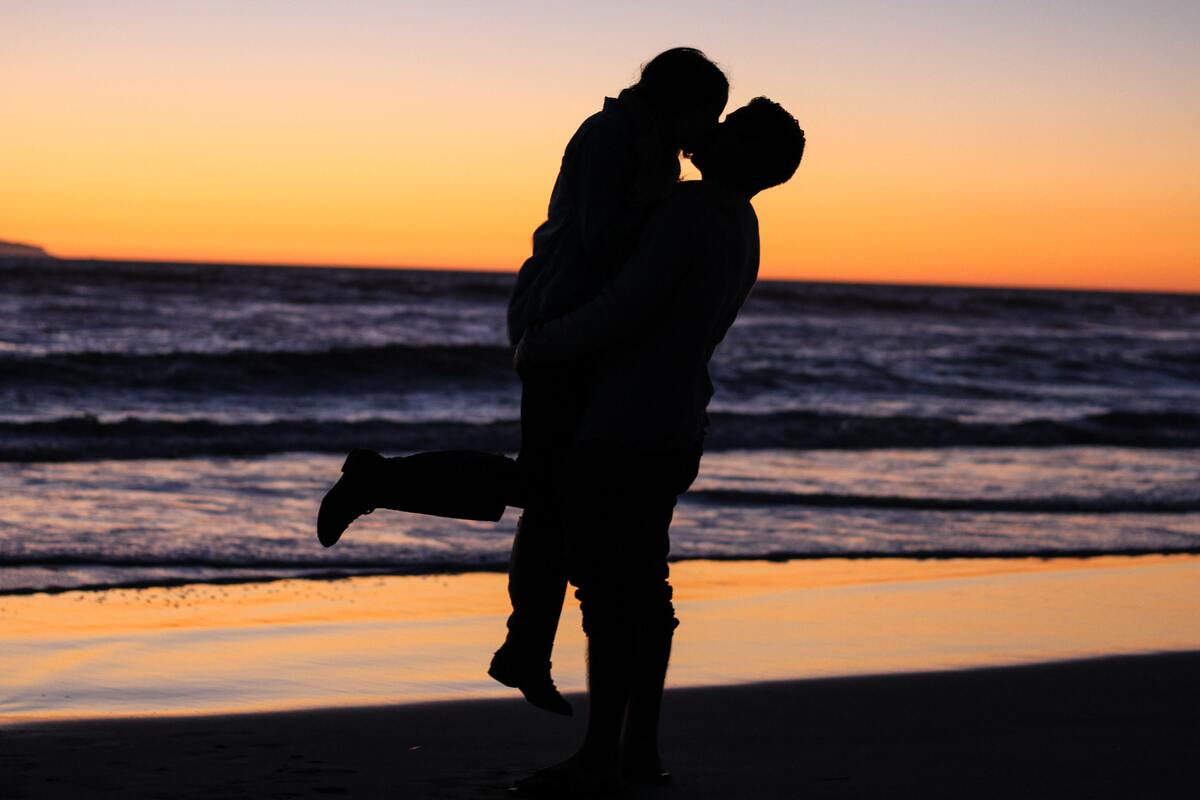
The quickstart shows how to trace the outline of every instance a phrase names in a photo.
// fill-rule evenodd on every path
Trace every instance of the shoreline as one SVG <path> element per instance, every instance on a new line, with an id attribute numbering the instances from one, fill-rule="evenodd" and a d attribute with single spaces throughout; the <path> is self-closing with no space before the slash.
<path id="1" fill-rule="evenodd" d="M 1004 551 L 922 551 L 902 554 L 879 551 L 817 553 L 780 552 L 749 556 L 731 555 L 676 556 L 668 559 L 669 565 L 703 562 L 717 564 L 782 564 L 829 561 L 863 562 L 880 561 L 944 562 L 951 561 L 1068 562 L 1109 559 L 1171 558 L 1200 556 L 1200 546 L 1172 549 L 1152 548 Z M 355 571 L 354 565 L 344 569 L 315 569 L 310 573 L 300 571 L 296 574 L 185 578 L 58 586 L 0 589 L 0 601 L 7 597 L 52 596 L 75 592 L 91 593 L 124 590 L 176 589 L 189 587 L 257 585 L 288 581 L 332 582 L 360 578 L 452 577 L 461 575 L 507 573 L 507 562 L 402 566 L 389 569 Z M 45 568 L 41 562 L 28 564 L 8 564 L 0 569 Z M 93 566 L 91 561 L 53 563 L 53 567 Z"/>
<path id="2" fill-rule="evenodd" d="M 403 272 L 434 275 L 447 273 L 471 276 L 495 277 L 515 277 L 517 271 L 511 266 L 482 265 L 468 266 L 428 266 L 385 263 L 373 264 L 261 262 L 242 260 L 137 257 L 123 258 L 90 255 L 71 256 L 49 255 L 41 260 L 61 265 L 81 265 L 87 267 L 110 265 L 163 266 L 301 270 L 335 270 L 389 272 Z M 820 287 L 832 287 L 931 290 L 947 289 L 954 290 L 1060 294 L 1119 295 L 1125 294 L 1200 297 L 1200 290 L 1159 288 L 1124 288 L 1108 286 L 1070 286 L 1057 284 L 1029 285 L 994 283 L 882 282 L 875 280 L 862 280 L 768 275 L 759 279 L 760 284 L 808 285 Z M 8 258 L 13 263 L 5 266 L 26 266 L 26 259 Z"/>
<path id="3" fill-rule="evenodd" d="M 824 798 L 920 796 L 945 797 L 1178 796 L 1200 776 L 1192 758 L 1200 745 L 1200 692 L 1193 679 L 1200 667 L 1200 651 L 938 672 L 825 678 L 719 687 L 669 689 L 664 703 L 663 755 L 675 781 L 663 788 L 634 790 L 627 796 L 674 798 Z M 582 730 L 582 714 L 571 720 L 544 714 L 510 698 L 233 715 L 39 723 L 0 730 L 0 794 L 16 799 L 89 796 L 164 797 L 351 795 L 357 797 L 499 798 L 513 780 L 566 756 Z"/>

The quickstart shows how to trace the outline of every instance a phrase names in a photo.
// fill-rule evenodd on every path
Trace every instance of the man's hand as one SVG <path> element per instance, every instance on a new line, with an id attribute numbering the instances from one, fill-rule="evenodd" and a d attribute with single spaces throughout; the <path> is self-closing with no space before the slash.
<path id="1" fill-rule="evenodd" d="M 514 350 L 512 363 L 519 376 L 524 377 L 527 373 L 529 368 L 527 351 L 527 336 L 523 334 L 520 340 Z"/>

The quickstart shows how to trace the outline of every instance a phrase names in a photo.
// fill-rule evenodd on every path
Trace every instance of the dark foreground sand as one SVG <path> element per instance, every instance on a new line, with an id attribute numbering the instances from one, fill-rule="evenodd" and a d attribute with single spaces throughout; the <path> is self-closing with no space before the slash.
<path id="1" fill-rule="evenodd" d="M 947 797 L 1195 797 L 1200 789 L 1200 652 L 953 672 L 814 680 L 669 692 L 664 725 L 665 756 L 677 779 L 669 788 L 633 790 L 630 797 L 701 798 Z M 515 777 L 567 755 L 582 729 L 580 720 L 561 721 L 513 701 L 486 700 L 370 708 L 229 716 L 30 724 L 0 729 L 0 798 L 280 797 L 497 798 Z"/>

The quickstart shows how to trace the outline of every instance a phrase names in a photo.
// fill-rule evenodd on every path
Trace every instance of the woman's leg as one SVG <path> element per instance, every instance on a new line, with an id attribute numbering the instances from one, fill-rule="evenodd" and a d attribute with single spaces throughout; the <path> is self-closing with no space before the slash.
<path id="1" fill-rule="evenodd" d="M 572 708 L 555 687 L 550 674 L 550 659 L 566 588 L 566 579 L 561 529 L 556 512 L 545 503 L 529 503 L 531 493 L 524 463 L 499 454 L 457 450 L 424 452 L 405 457 L 385 458 L 369 451 L 356 451 L 348 458 L 344 476 L 325 499 L 317 522 L 322 542 L 330 546 L 353 519 L 377 507 L 460 519 L 499 520 L 507 506 L 526 508 L 516 534 L 510 563 L 508 589 L 512 606 L 506 641 L 493 657 L 488 673 L 501 683 L 519 689 L 532 704 L 558 714 L 571 715 Z"/>
<path id="2" fill-rule="evenodd" d="M 567 585 L 562 527 L 556 511 L 534 504 L 526 509 L 518 523 L 509 565 L 508 589 L 512 610 L 507 622 L 507 638 L 492 660 L 488 673 L 499 682 L 518 689 L 534 705 L 555 713 L 570 715 L 573 708 L 557 690 L 551 677 L 551 656 Z"/>
<path id="3" fill-rule="evenodd" d="M 356 450 L 347 458 L 342 479 L 327 493 L 318 516 L 318 536 L 325 546 L 333 546 L 353 519 L 379 508 L 468 520 L 498 521 L 507 506 L 526 508 L 514 541 L 508 587 L 513 609 L 508 621 L 509 637 L 494 659 L 488 673 L 500 682 L 519 689 L 532 704 L 568 716 L 572 706 L 559 694 L 550 677 L 550 658 L 566 587 L 561 527 L 556 514 L 544 503 L 532 503 L 527 463 L 499 454 L 466 450 L 424 452 L 404 457 L 386 458 L 372 451 Z"/>
<path id="4" fill-rule="evenodd" d="M 521 399 L 521 450 L 518 462 L 525 512 L 518 524 L 509 565 L 508 590 L 512 606 L 506 639 L 492 659 L 488 674 L 503 684 L 519 688 L 530 703 L 553 712 L 568 715 L 572 713 L 571 705 L 560 695 L 551 678 L 551 656 L 567 585 L 561 496 L 558 489 L 563 470 L 564 443 L 570 440 L 581 406 L 583 384 L 576 373 L 568 369 L 524 378 Z"/>
<path id="5" fill-rule="evenodd" d="M 317 521 L 318 537 L 323 546 L 332 547 L 355 519 L 378 508 L 383 508 L 459 519 L 498 521 L 508 505 L 523 505 L 525 501 L 525 483 L 517 461 L 501 454 L 462 450 L 425 452 L 406 457 L 388 458 L 368 449 L 350 452 L 342 468 L 343 476 L 322 499 Z"/>
<path id="6" fill-rule="evenodd" d="M 375 495 L 376 507 L 460 519 L 498 521 L 507 506 L 523 507 L 525 503 L 523 482 L 517 461 L 502 454 L 468 450 L 420 452 L 409 456 L 385 459 L 376 477 Z"/>

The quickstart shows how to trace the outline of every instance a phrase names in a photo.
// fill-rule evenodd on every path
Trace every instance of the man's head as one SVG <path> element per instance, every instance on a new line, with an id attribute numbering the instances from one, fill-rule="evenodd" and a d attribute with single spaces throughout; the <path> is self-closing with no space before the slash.
<path id="1" fill-rule="evenodd" d="M 728 115 L 719 126 L 709 145 L 693 155 L 692 161 L 706 180 L 716 180 L 744 191 L 750 195 L 785 182 L 792 177 L 802 158 L 805 146 L 805 136 L 796 119 L 778 104 L 764 97 L 759 97 Z"/>
<path id="2" fill-rule="evenodd" d="M 664 136 L 670 145 L 689 153 L 710 135 L 727 103 L 729 84 L 723 72 L 701 50 L 679 46 L 660 53 L 642 67 L 640 78 L 630 89 L 653 110 L 660 121 Z"/>

